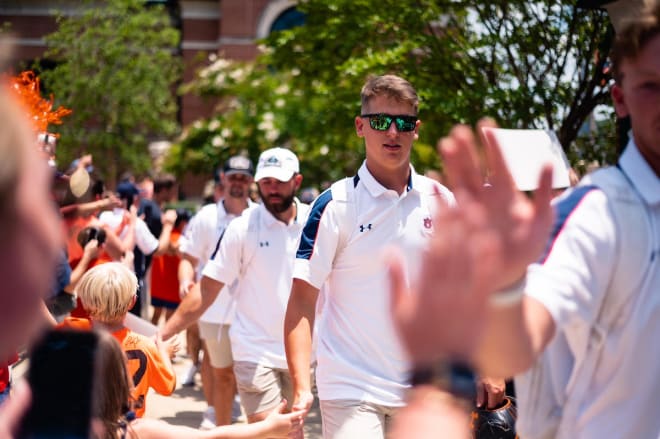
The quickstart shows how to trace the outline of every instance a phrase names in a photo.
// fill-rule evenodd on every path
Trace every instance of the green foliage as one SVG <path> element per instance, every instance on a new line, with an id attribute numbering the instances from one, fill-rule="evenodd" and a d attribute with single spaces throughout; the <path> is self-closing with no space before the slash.
<path id="1" fill-rule="evenodd" d="M 177 174 L 189 169 L 198 172 L 210 172 L 231 155 L 245 153 L 255 161 L 261 151 L 274 146 L 288 146 L 293 148 L 301 161 L 302 173 L 314 183 L 333 180 L 355 172 L 362 160 L 362 155 L 353 152 L 362 147 L 360 141 L 354 134 L 353 124 L 354 110 L 349 109 L 340 116 L 333 115 L 342 122 L 318 132 L 319 116 L 326 113 L 327 96 L 315 96 L 311 98 L 302 91 L 291 86 L 299 73 L 297 69 L 273 70 L 267 62 L 268 57 L 264 55 L 252 63 L 241 63 L 212 56 L 210 65 L 199 72 L 198 79 L 184 88 L 185 93 L 191 91 L 202 95 L 222 98 L 217 114 L 209 120 L 198 121 L 186 128 L 168 158 L 167 167 Z"/>
<path id="2" fill-rule="evenodd" d="M 609 82 L 605 67 L 612 35 L 604 12 L 579 10 L 566 0 L 465 2 L 454 0 L 419 0 L 406 2 L 387 0 L 306 0 L 297 6 L 307 17 L 305 25 L 269 35 L 262 54 L 251 64 L 239 64 L 216 58 L 186 90 L 221 99 L 218 114 L 209 121 L 200 121 L 186 131 L 177 149 L 182 164 L 189 159 L 208 167 L 238 150 L 246 151 L 253 158 L 266 147 L 283 144 L 292 146 L 302 159 L 303 173 L 315 183 L 353 174 L 363 158 L 363 144 L 355 135 L 353 119 L 360 111 L 359 91 L 368 75 L 394 73 L 409 79 L 421 97 L 420 114 L 423 125 L 411 159 L 419 171 L 441 166 L 434 151 L 435 142 L 456 123 L 474 124 L 484 115 L 495 117 L 502 126 L 514 128 L 549 128 L 555 130 L 564 148 L 577 160 L 596 155 L 608 161 L 615 144 L 610 137 L 596 139 L 605 142 L 599 153 L 583 152 L 578 148 L 595 148 L 593 135 L 574 142 L 583 123 L 596 106 L 608 102 L 607 89 Z M 268 119 L 274 131 L 260 129 Z"/>
<path id="3" fill-rule="evenodd" d="M 182 71 L 180 58 L 176 56 L 180 33 L 170 25 L 170 18 L 162 7 L 144 8 L 144 2 L 137 0 L 108 0 L 102 6 L 87 4 L 80 15 L 57 17 L 58 29 L 46 38 L 49 47 L 44 57 L 57 63 L 54 69 L 40 72 L 44 84 L 55 96 L 58 104 L 72 109 L 73 113 L 57 130 L 62 134 L 58 146 L 58 161 L 68 163 L 83 152 L 92 153 L 95 161 L 105 177 L 114 180 L 118 174 L 128 169 L 139 173 L 147 170 L 151 162 L 147 146 L 150 140 L 171 136 L 177 132 L 175 95 L 173 91 Z"/>

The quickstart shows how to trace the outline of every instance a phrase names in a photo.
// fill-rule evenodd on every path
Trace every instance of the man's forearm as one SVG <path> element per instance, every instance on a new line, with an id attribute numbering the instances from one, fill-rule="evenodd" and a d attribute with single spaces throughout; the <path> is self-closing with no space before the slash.
<path id="1" fill-rule="evenodd" d="M 184 253 L 179 264 L 178 269 L 178 276 L 179 284 L 182 285 L 187 282 L 195 282 L 195 268 L 197 265 L 197 260 L 189 255 Z"/>
<path id="2" fill-rule="evenodd" d="M 487 325 L 473 361 L 482 375 L 496 377 L 510 377 L 527 370 L 541 353 L 554 334 L 555 329 L 552 317 L 542 304 L 534 299 L 524 296 L 520 303 L 506 307 L 492 309 L 487 320 Z"/>
<path id="3" fill-rule="evenodd" d="M 285 348 L 288 366 L 293 381 L 295 393 L 311 391 L 310 374 L 310 367 L 312 343 L 312 331 L 315 315 L 315 304 L 318 291 L 305 282 L 295 279 L 293 285 L 284 320 L 284 332 Z"/>
<path id="4" fill-rule="evenodd" d="M 223 286 L 223 283 L 204 277 L 201 282 L 194 285 L 183 299 L 176 311 L 166 323 L 161 333 L 164 341 L 186 328 L 197 320 L 211 305 L 217 297 Z"/>
<path id="5" fill-rule="evenodd" d="M 295 392 L 306 391 L 311 391 L 310 374 L 310 367 L 312 343 L 312 333 L 313 317 L 311 322 L 305 318 L 299 318 L 297 324 L 293 325 L 292 322 L 296 319 L 295 312 L 291 313 L 287 312 L 284 329 L 285 333 L 285 347 L 288 366 L 294 385 Z"/>

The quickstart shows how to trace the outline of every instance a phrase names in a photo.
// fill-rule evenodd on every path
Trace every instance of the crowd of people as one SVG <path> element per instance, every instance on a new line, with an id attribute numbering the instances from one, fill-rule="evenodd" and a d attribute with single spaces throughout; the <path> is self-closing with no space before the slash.
<path id="1" fill-rule="evenodd" d="M 616 166 L 596 170 L 559 195 L 552 188 L 552 167 L 544 166 L 533 195 L 518 191 L 488 118 L 474 128 L 458 125 L 437 144 L 445 166 L 446 186 L 415 171 L 410 156 L 420 129 L 418 93 L 408 80 L 392 74 L 368 77 L 361 90 L 361 108 L 354 121 L 356 135 L 364 140 L 365 158 L 355 175 L 338 181 L 306 203 L 298 198 L 304 180 L 295 148 L 265 147 L 255 166 L 247 156 L 229 156 L 217 174 L 218 193 L 194 214 L 167 208 L 177 194 L 176 180 L 167 174 L 137 182 L 127 173 L 110 193 L 99 183 L 82 178 L 92 165 L 90 156 L 81 157 L 64 175 L 54 175 L 55 143 L 49 136 L 37 136 L 16 101 L 4 87 L 0 91 L 0 232 L 3 238 L 2 262 L 0 363 L 0 438 L 17 437 L 32 403 L 38 403 L 25 379 L 13 386 L 6 372 L 18 353 L 52 331 L 87 331 L 94 334 L 96 379 L 89 437 L 200 437 L 211 438 L 304 437 L 304 419 L 318 398 L 324 438 L 522 437 L 526 439 L 563 438 L 660 438 L 655 396 L 660 392 L 660 273 L 660 2 L 650 1 L 648 9 L 628 19 L 617 32 L 611 56 L 614 83 L 610 89 L 617 116 L 630 118 L 629 140 Z M 178 348 L 178 334 L 185 330 L 191 365 L 187 384 L 199 369 L 207 408 L 199 430 L 144 418 L 149 388 L 168 396 L 177 382 L 171 360 Z M 478 407 L 485 411 L 517 406 L 517 425 L 495 426 L 510 436 L 474 430 Z M 149 318 L 155 327 L 153 334 L 142 334 L 128 322 L 138 317 Z M 248 424 L 234 425 L 238 400 Z M 515 383 L 515 401 L 506 390 L 512 379 Z M 259 200 L 249 197 L 255 184 Z"/>

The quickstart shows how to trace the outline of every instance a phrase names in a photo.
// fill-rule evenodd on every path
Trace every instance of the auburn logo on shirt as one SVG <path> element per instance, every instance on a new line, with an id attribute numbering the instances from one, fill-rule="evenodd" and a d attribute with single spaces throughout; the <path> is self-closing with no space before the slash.
<path id="1" fill-rule="evenodd" d="M 433 224 L 432 225 L 432 221 L 431 217 L 425 217 L 423 220 L 423 225 L 425 229 L 431 229 Z"/>

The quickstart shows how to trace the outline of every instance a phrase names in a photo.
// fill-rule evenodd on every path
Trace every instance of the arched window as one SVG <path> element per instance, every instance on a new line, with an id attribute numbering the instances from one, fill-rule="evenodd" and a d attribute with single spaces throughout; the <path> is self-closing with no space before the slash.
<path id="1" fill-rule="evenodd" d="M 305 15 L 296 8 L 297 1 L 293 0 L 272 0 L 266 7 L 261 15 L 257 29 L 257 33 L 256 38 L 261 39 L 267 37 L 271 32 L 290 28 L 304 24 L 305 20 Z"/>
<path id="2" fill-rule="evenodd" d="M 295 7 L 291 7 L 280 14 L 275 20 L 272 24 L 270 28 L 270 32 L 278 31 L 292 28 L 294 27 L 304 25 L 306 18 L 305 14 L 301 12 Z"/>

